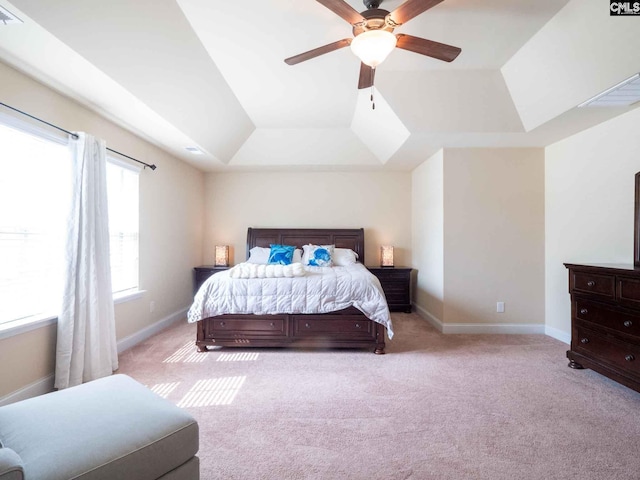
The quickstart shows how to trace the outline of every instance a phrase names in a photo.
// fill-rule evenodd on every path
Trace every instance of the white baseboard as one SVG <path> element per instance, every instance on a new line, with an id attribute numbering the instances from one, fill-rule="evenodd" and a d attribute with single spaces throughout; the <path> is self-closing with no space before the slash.
<path id="1" fill-rule="evenodd" d="M 54 385 L 54 375 L 51 374 L 24 387 L 1 398 L 0 399 L 0 406 L 3 406 L 33 397 L 45 394 L 53 391 Z"/>
<path id="2" fill-rule="evenodd" d="M 425 309 L 417 304 L 412 304 L 416 312 L 419 316 L 428 322 L 433 326 L 440 332 L 443 333 L 443 325 L 442 321 Z"/>
<path id="3" fill-rule="evenodd" d="M 118 354 L 144 341 L 175 323 L 186 318 L 186 314 L 189 308 L 188 306 L 182 309 L 137 332 L 129 336 L 122 339 L 117 342 L 117 348 Z"/>
<path id="4" fill-rule="evenodd" d="M 558 339 L 563 340 L 546 332 L 549 327 L 546 327 L 542 324 L 495 324 L 447 323 L 443 322 L 421 306 L 414 304 L 414 307 L 419 316 L 427 321 L 443 334 L 546 334 Z"/>
<path id="5" fill-rule="evenodd" d="M 571 334 L 558 329 L 553 327 L 545 326 L 545 334 L 549 336 L 567 344 L 571 344 Z"/>
<path id="6" fill-rule="evenodd" d="M 129 336 L 122 339 L 117 342 L 117 350 L 119 354 L 124 351 L 142 342 L 180 320 L 185 319 L 188 306 L 139 331 Z M 6 405 L 12 403 L 52 392 L 54 388 L 54 374 L 51 374 L 1 398 L 0 399 L 0 406 Z"/>
<path id="7" fill-rule="evenodd" d="M 545 326 L 542 324 L 475 324 L 452 323 L 448 324 L 444 324 L 442 333 L 447 334 L 545 334 Z"/>

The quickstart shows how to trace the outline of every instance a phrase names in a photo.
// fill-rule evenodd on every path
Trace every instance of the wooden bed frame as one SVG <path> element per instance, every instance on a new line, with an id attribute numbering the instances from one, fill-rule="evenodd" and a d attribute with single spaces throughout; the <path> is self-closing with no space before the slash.
<path id="1" fill-rule="evenodd" d="M 369 319 L 353 306 L 343 310 L 322 314 L 278 314 L 270 315 L 230 314 L 206 318 L 197 322 L 197 337 L 196 344 L 199 351 L 207 351 L 207 346 L 244 347 L 356 348 L 371 348 L 377 354 L 384 354 L 385 342 L 385 327 Z M 306 244 L 327 245 L 332 244 L 339 248 L 349 248 L 356 252 L 360 260 L 364 262 L 364 229 L 277 229 L 249 228 L 247 236 L 247 259 L 250 249 L 256 246 L 268 247 L 272 244 L 294 245 L 299 248 Z"/>

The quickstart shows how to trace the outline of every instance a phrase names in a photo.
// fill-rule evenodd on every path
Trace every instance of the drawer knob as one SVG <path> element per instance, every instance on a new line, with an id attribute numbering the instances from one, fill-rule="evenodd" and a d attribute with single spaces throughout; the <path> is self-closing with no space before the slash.
<path id="1" fill-rule="evenodd" d="M 625 360 L 629 362 L 630 362 L 635 360 L 635 356 L 633 354 L 629 354 L 625 356 Z"/>
<path id="2" fill-rule="evenodd" d="M 580 312 L 582 315 L 586 315 L 588 313 L 588 309 L 584 308 L 583 307 L 580 311 Z"/>
<path id="3" fill-rule="evenodd" d="M 589 343 L 589 339 L 585 337 L 586 338 L 583 338 L 580 340 L 582 344 L 586 344 Z"/>
<path id="4" fill-rule="evenodd" d="M 220 324 L 220 326 L 224 326 L 227 324 L 223 321 L 221 321 Z"/>
<path id="5" fill-rule="evenodd" d="M 355 326 L 357 328 L 361 328 L 360 324 L 358 323 L 356 323 Z"/>
<path id="6" fill-rule="evenodd" d="M 633 325 L 632 321 L 628 320 L 624 321 L 623 325 L 626 327 L 631 327 Z"/>
<path id="7" fill-rule="evenodd" d="M 305 328 L 310 328 L 310 324 L 309 323 L 305 323 Z"/>
<path id="8" fill-rule="evenodd" d="M 594 287 L 596 284 L 596 282 L 592 280 L 591 280 L 587 282 L 587 286 L 592 287 Z"/>

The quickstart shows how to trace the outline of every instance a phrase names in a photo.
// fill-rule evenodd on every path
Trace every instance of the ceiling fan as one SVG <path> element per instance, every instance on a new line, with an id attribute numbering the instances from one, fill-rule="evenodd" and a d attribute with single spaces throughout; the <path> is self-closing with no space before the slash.
<path id="1" fill-rule="evenodd" d="M 315 0 L 351 24 L 354 38 L 346 38 L 285 59 L 287 65 L 294 65 L 316 57 L 350 45 L 361 60 L 361 65 L 358 85 L 359 89 L 372 87 L 374 82 L 375 68 L 396 47 L 448 62 L 453 61 L 461 52 L 460 48 L 410 35 L 392 33 L 394 29 L 445 0 L 408 0 L 392 12 L 379 8 L 381 0 L 362 0 L 367 9 L 359 13 L 343 0 Z"/>

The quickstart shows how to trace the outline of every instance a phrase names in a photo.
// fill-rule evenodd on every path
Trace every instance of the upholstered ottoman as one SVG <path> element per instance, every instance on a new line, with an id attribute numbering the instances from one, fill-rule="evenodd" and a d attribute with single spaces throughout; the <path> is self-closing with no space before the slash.
<path id="1" fill-rule="evenodd" d="M 62 480 L 75 479 L 92 480 L 199 479 L 199 459 L 195 456 L 199 447 L 198 424 L 192 416 L 125 375 L 114 375 L 71 388 L 0 407 L 0 480 Z"/>

